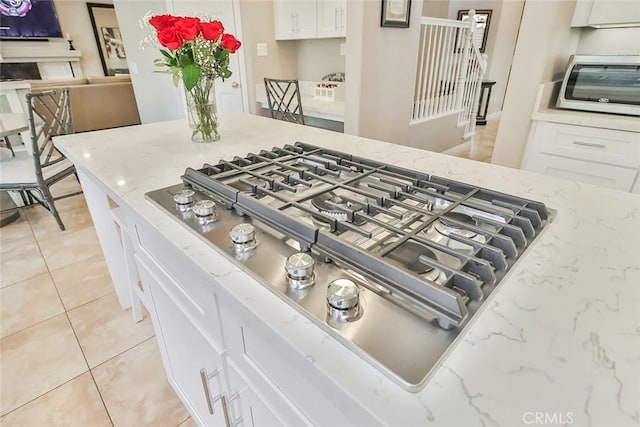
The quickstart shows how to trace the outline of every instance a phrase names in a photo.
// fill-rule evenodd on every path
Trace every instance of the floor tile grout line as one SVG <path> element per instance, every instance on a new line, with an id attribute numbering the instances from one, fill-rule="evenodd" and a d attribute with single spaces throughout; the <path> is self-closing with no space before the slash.
<path id="1" fill-rule="evenodd" d="M 113 420 L 98 386 L 89 363 L 86 356 L 72 322 L 69 316 L 68 311 L 64 311 L 68 321 L 82 355 L 93 383 L 95 387 L 103 407 L 107 415 L 112 426 L 114 426 Z"/>
<path id="2" fill-rule="evenodd" d="M 51 269 L 47 263 L 39 243 L 36 238 L 36 243 L 40 253 L 44 260 L 46 268 L 52 282 L 60 303 L 63 308 L 65 316 L 81 353 L 87 369 L 92 379 L 94 385 L 109 419 L 112 426 L 114 425 L 113 421 L 104 401 L 103 397 L 97 384 L 94 376 L 83 349 L 72 323 L 67 310 L 63 303 L 58 289 L 51 273 Z M 50 390 L 35 398 L 36 399 L 43 396 L 52 390 Z M 33 229 L 31 223 L 29 223 L 32 232 L 33 234 Z"/>
<path id="3" fill-rule="evenodd" d="M 41 275 L 43 275 L 47 274 L 51 276 L 49 271 L 48 268 L 46 272 L 42 272 L 30 277 L 23 279 L 20 280 L 16 282 L 0 287 L 0 290 L 3 290 L 19 284 L 22 284 L 24 282 L 29 281 Z"/>
<path id="4" fill-rule="evenodd" d="M 60 301 L 63 311 L 50 316 L 50 317 L 41 320 L 5 336 L 0 337 L 0 339 L 4 339 L 33 327 L 39 325 L 60 315 L 84 306 L 88 304 L 96 301 L 101 298 L 106 297 L 116 292 L 114 290 L 106 294 L 95 298 L 91 300 L 74 307 L 68 309 L 65 305 L 63 301 Z M 52 277 L 51 278 L 55 289 L 59 299 L 61 300 L 60 293 Z M 10 286 L 14 286 L 16 284 L 12 284 L 0 289 L 5 289 Z M 47 274 L 51 275 L 49 271 L 48 273 L 42 273 L 42 275 Z M 22 282 L 18 282 L 17 284 Z"/>
<path id="5" fill-rule="evenodd" d="M 93 367 L 88 368 L 92 370 L 97 368 L 114 359 L 115 358 L 120 356 L 127 352 L 144 343 L 156 337 L 155 333 L 150 337 L 146 338 L 142 341 L 122 351 L 106 360 L 103 361 Z"/>
<path id="6" fill-rule="evenodd" d="M 60 384 L 40 395 L 26 402 L 4 414 L 0 415 L 0 420 L 5 417 L 19 409 L 33 402 L 47 394 L 54 391 L 63 386 L 89 372 L 91 370 L 87 370 L 75 376 Z"/>

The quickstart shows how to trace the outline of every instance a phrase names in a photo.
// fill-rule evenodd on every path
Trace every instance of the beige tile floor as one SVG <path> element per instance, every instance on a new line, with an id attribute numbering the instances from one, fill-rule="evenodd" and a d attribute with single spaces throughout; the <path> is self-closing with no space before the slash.
<path id="1" fill-rule="evenodd" d="M 59 201 L 57 205 L 68 230 L 61 232 L 50 213 L 41 207 L 24 208 L 18 221 L 0 229 L 0 426 L 40 427 L 45 426 L 181 426 L 194 425 L 188 413 L 167 382 L 149 316 L 139 323 L 133 321 L 130 311 L 120 309 L 83 196 L 79 195 Z M 80 188 L 71 176 L 57 187 L 58 194 Z"/>
<path id="2" fill-rule="evenodd" d="M 24 209 L 18 221 L 0 229 L 0 426 L 181 426 L 186 427 L 195 425 L 167 382 L 149 316 L 139 323 L 133 322 L 130 312 L 120 309 L 83 195 L 57 201 L 57 206 L 67 229 L 61 233 L 51 214 L 40 206 Z M 458 156 L 490 163 L 499 120 L 492 120 L 485 126 L 478 126 L 473 143 Z M 73 176 L 55 186 L 55 193 L 62 194 L 80 189 Z"/>

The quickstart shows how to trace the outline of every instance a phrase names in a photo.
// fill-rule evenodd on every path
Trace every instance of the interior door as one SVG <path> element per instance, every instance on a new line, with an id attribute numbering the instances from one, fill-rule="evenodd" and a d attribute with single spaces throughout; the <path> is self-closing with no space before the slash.
<path id="1" fill-rule="evenodd" d="M 235 26 L 236 19 L 233 0 L 169 0 L 170 10 L 173 9 L 172 13 L 177 15 L 206 17 L 219 20 L 223 23 L 226 32 L 234 35 L 242 42 L 240 29 Z M 240 60 L 244 50 L 248 48 L 244 46 L 235 53 L 230 55 L 230 68 L 233 74 L 223 82 L 221 79 L 217 80 L 215 86 L 218 112 L 224 113 L 229 112 L 245 112 L 243 99 L 246 95 L 243 83 L 245 75 L 244 62 Z"/>

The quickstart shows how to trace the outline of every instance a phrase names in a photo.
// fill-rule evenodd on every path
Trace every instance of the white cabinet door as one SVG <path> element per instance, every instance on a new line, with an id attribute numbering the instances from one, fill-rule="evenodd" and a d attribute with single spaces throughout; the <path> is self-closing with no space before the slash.
<path id="1" fill-rule="evenodd" d="M 222 358 L 197 329 L 184 313 L 183 308 L 176 304 L 176 300 L 172 295 L 174 285 L 169 277 L 164 274 L 137 253 L 136 258 L 142 282 L 150 289 L 158 328 L 155 333 L 169 366 L 165 366 L 170 381 L 176 392 L 200 425 L 213 426 L 225 426 L 225 421 L 221 398 L 224 382 Z"/>
<path id="2" fill-rule="evenodd" d="M 614 25 L 640 23 L 640 5 L 638 1 L 628 0 L 594 0 L 590 15 L 588 21 L 588 25 Z"/>
<path id="3" fill-rule="evenodd" d="M 229 382 L 228 387 L 229 392 L 225 397 L 229 410 L 229 425 L 247 427 L 275 427 L 287 425 L 273 411 L 266 406 L 264 399 L 261 399 L 248 385 L 246 381 L 242 378 L 233 364 L 228 362 L 227 369 Z"/>
<path id="4" fill-rule="evenodd" d="M 298 39 L 308 39 L 317 37 L 316 8 L 316 0 L 274 0 L 275 31 L 275 40 Z"/>
<path id="5" fill-rule="evenodd" d="M 318 0 L 317 4 L 318 24 L 318 37 L 346 37 L 346 0 Z"/>

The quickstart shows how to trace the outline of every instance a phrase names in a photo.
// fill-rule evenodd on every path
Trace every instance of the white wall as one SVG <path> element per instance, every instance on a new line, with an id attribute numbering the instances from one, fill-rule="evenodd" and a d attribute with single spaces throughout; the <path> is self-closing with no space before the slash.
<path id="1" fill-rule="evenodd" d="M 297 42 L 297 75 L 299 80 L 319 81 L 327 74 L 338 72 L 345 72 L 345 56 L 340 55 L 340 44 L 345 42 L 344 38 L 325 39 L 301 40 Z"/>
<path id="2" fill-rule="evenodd" d="M 274 37 L 275 32 L 274 25 L 274 11 L 273 0 L 240 0 L 240 5 L 243 35 L 243 46 L 247 67 L 247 75 L 249 104 L 251 113 L 256 113 L 255 91 L 253 89 L 256 84 L 263 84 L 264 77 L 277 78 L 298 78 L 297 41 L 276 41 Z M 268 55 L 263 57 L 257 56 L 257 43 L 266 43 Z"/>
<path id="3" fill-rule="evenodd" d="M 155 72 L 159 69 L 154 65 L 154 60 L 160 57 L 159 50 L 152 48 L 140 49 L 140 41 L 149 34 L 139 26 L 139 20 L 149 11 L 155 14 L 166 13 L 165 0 L 116 0 L 114 3 L 127 55 L 133 87 L 142 123 L 146 123 L 183 118 L 185 117 L 184 104 L 179 90 L 173 85 L 172 78 L 168 75 Z"/>
<path id="4" fill-rule="evenodd" d="M 346 79 L 345 124 L 345 132 L 362 136 L 434 151 L 441 151 L 461 143 L 463 130 L 455 127 L 455 118 L 451 117 L 442 121 L 409 126 L 412 105 L 420 30 L 420 13 L 423 7 L 422 0 L 411 1 L 410 28 L 396 28 L 380 27 L 381 2 L 367 0 L 348 2 Z"/>
<path id="5" fill-rule="evenodd" d="M 80 50 L 82 54 L 80 62 L 85 77 L 100 76 L 104 76 L 104 72 L 101 63 L 98 50 L 90 19 L 86 2 L 75 0 L 54 0 L 56 7 L 63 34 L 70 33 L 72 36 L 74 45 L 76 49 Z M 99 0 L 92 3 L 114 4 L 112 0 Z"/>
<path id="6" fill-rule="evenodd" d="M 519 168 L 526 144 L 536 97 L 540 85 L 562 76 L 569 56 L 576 52 L 581 31 L 570 27 L 576 0 L 567 0 L 550 2 L 543 0 L 526 0 L 510 76 L 492 159 L 492 163 Z"/>

